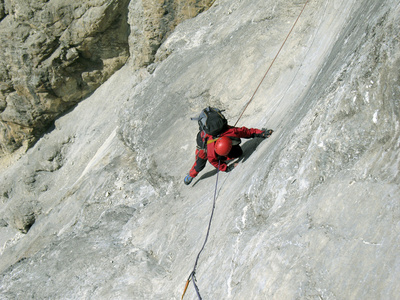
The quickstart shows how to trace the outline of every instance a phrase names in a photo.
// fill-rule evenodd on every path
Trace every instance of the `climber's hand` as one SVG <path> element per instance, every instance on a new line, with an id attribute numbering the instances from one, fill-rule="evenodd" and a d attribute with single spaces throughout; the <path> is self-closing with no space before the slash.
<path id="1" fill-rule="evenodd" d="M 254 137 L 264 138 L 268 138 L 272 135 L 273 131 L 272 129 L 267 129 L 269 130 L 263 130 L 263 132 L 259 134 L 254 134 Z"/>

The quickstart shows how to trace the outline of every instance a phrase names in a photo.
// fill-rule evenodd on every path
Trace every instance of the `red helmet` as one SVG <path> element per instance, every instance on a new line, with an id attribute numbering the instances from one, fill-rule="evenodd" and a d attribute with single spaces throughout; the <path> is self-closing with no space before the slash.
<path id="1" fill-rule="evenodd" d="M 219 138 L 218 139 L 215 144 L 215 151 L 218 155 L 222 156 L 226 156 L 231 151 L 232 147 L 232 140 L 228 137 L 224 136 Z"/>

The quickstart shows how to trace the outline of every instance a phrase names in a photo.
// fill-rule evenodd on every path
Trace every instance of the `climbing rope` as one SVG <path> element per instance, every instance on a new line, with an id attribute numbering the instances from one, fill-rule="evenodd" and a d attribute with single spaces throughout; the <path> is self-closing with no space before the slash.
<path id="1" fill-rule="evenodd" d="M 202 299 L 197 285 L 196 283 L 196 279 L 195 275 L 198 262 L 200 255 L 204 249 L 208 239 L 212 221 L 215 209 L 216 199 L 217 195 L 218 179 L 220 165 L 220 161 L 218 162 L 217 175 L 215 187 L 213 203 L 211 214 L 209 221 L 208 227 L 205 239 L 201 249 L 198 254 L 192 271 L 187 280 L 183 294 L 181 299 L 183 299 L 189 284 L 192 279 L 197 295 L 200 300 Z"/>
<path id="2" fill-rule="evenodd" d="M 218 178 L 220 164 L 220 160 L 218 164 L 216 183 L 215 187 L 213 203 L 211 214 L 205 239 L 201 249 L 198 254 L 192 271 L 187 280 L 182 296 L 181 300 L 183 300 L 185 294 L 189 285 L 190 281 L 193 281 L 194 287 L 198 296 L 199 300 L 202 300 L 199 289 L 196 282 L 196 270 L 200 255 L 204 249 L 208 239 L 212 221 L 215 209 L 216 197 L 217 196 Z M 235 128 L 245 111 L 253 99 L 259 88 L 263 82 L 273 65 L 276 60 L 289 37 L 303 12 L 309 0 L 306 1 L 301 11 L 292 27 L 276 55 L 261 80 L 250 99 L 246 104 L 235 124 Z"/>
<path id="3" fill-rule="evenodd" d="M 292 32 L 297 23 L 305 8 L 309 0 L 307 0 L 304 5 L 301 11 L 292 27 L 287 36 L 270 65 L 258 85 L 250 99 L 247 103 L 242 111 L 242 112 L 234 125 L 236 127 L 237 124 L 243 115 L 245 111 L 254 98 L 254 97 L 258 90 L 261 85 L 269 72 L 280 53 L 285 44 Z"/>

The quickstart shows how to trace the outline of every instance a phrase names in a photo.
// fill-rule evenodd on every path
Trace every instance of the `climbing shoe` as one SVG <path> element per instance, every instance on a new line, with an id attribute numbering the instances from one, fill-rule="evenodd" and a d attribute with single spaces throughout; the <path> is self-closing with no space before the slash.
<path id="1" fill-rule="evenodd" d="M 184 178 L 184 182 L 187 186 L 188 185 L 192 182 L 193 178 L 189 175 L 188 175 Z"/>
<path id="2" fill-rule="evenodd" d="M 234 163 L 229 165 L 228 165 L 226 169 L 226 172 L 231 172 L 238 164 L 239 163 Z"/>

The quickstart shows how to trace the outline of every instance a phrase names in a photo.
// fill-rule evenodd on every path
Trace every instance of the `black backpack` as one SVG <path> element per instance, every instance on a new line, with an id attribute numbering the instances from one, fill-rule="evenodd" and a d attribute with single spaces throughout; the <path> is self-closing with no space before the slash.
<path id="1" fill-rule="evenodd" d="M 190 118 L 193 120 L 198 120 L 199 130 L 203 131 L 208 134 L 214 136 L 218 135 L 226 130 L 228 125 L 227 120 L 220 110 L 216 108 L 208 107 L 203 109 L 198 118 Z"/>

